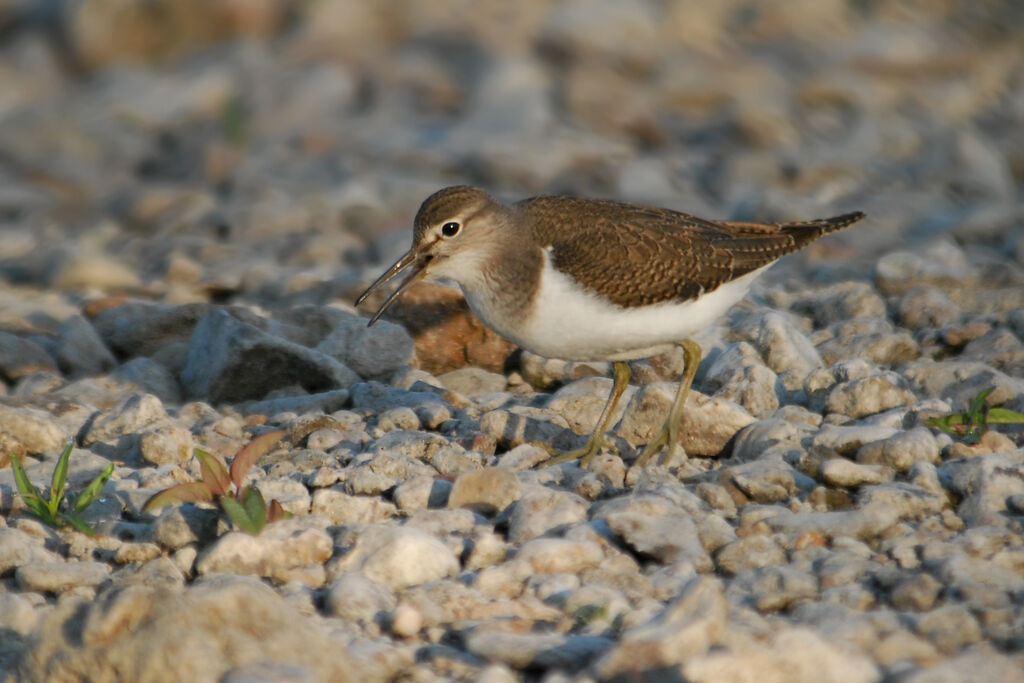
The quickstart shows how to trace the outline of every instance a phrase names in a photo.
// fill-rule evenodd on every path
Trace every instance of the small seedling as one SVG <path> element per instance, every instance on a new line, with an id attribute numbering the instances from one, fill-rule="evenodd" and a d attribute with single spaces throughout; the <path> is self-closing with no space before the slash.
<path id="1" fill-rule="evenodd" d="M 266 523 L 290 516 L 277 500 L 272 500 L 268 507 L 257 487 L 241 485 L 246 475 L 255 462 L 277 444 L 286 432 L 277 429 L 255 438 L 235 455 L 229 468 L 220 456 L 196 448 L 194 452 L 200 462 L 201 481 L 176 485 L 159 492 L 150 498 L 143 507 L 142 512 L 149 512 L 172 503 L 199 502 L 217 503 L 238 528 L 253 535 L 258 535 Z"/>
<path id="2" fill-rule="evenodd" d="M 930 426 L 934 427 L 954 436 L 960 437 L 964 443 L 971 444 L 977 443 L 992 424 L 1009 424 L 1024 423 L 1024 414 L 1006 408 L 996 407 L 989 407 L 986 401 L 987 396 L 994 390 L 993 386 L 981 392 L 971 400 L 966 413 L 958 413 L 940 417 L 927 418 L 926 423 Z"/>
<path id="3" fill-rule="evenodd" d="M 73 440 L 68 440 L 58 459 L 57 464 L 52 476 L 48 499 L 30 482 L 19 458 L 12 454 L 11 460 L 16 486 L 21 497 L 31 513 L 47 524 L 56 528 L 69 525 L 81 532 L 91 536 L 96 535 L 95 531 L 80 515 L 99 495 L 102 488 L 112 475 L 115 465 L 111 462 L 77 497 L 73 503 L 65 497 L 67 476 L 70 456 L 73 449 Z"/>

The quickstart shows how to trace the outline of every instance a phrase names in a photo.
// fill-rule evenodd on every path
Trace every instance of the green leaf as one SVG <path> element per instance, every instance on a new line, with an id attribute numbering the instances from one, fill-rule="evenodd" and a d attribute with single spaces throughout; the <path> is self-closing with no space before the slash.
<path id="1" fill-rule="evenodd" d="M 231 465 L 231 478 L 235 485 L 236 491 L 240 491 L 245 477 L 249 470 L 258 460 L 272 449 L 286 435 L 284 430 L 275 430 L 261 435 L 251 441 L 235 455 Z"/>
<path id="2" fill-rule="evenodd" d="M 218 456 L 197 448 L 193 451 L 200 462 L 201 473 L 203 482 L 214 495 L 225 495 L 230 489 L 230 479 L 227 467 L 223 460 Z"/>
<path id="3" fill-rule="evenodd" d="M 971 400 L 968 409 L 968 415 L 974 422 L 979 415 L 986 404 L 986 397 L 994 391 L 995 387 L 991 387 L 981 392 Z"/>
<path id="4" fill-rule="evenodd" d="M 104 469 L 79 495 L 76 501 L 75 508 L 76 514 L 81 512 L 98 497 L 103 487 L 111 477 L 115 467 L 115 463 L 110 463 Z"/>
<path id="5" fill-rule="evenodd" d="M 33 483 L 29 480 L 22 464 L 16 455 L 12 454 L 11 460 L 16 486 L 23 501 L 33 514 L 51 526 L 57 526 L 56 520 L 51 512 L 48 504 Z"/>
<path id="6" fill-rule="evenodd" d="M 994 407 L 989 409 L 987 419 L 990 424 L 1005 424 L 1024 423 L 1024 414 L 1005 408 Z"/>
<path id="7" fill-rule="evenodd" d="M 153 511 L 169 504 L 194 502 L 213 502 L 215 496 L 203 482 L 191 482 L 176 485 L 155 494 L 146 502 L 142 509 L 144 513 Z"/>
<path id="8" fill-rule="evenodd" d="M 242 504 L 245 509 L 249 519 L 258 525 L 260 531 L 265 524 L 267 517 L 267 509 L 266 504 L 259 489 L 253 486 L 245 488 L 242 498 Z"/>
<path id="9" fill-rule="evenodd" d="M 73 448 L 73 441 L 69 439 L 59 457 L 51 479 L 49 507 L 52 515 L 56 516 L 58 512 L 60 504 L 63 499 L 69 466 L 70 455 Z"/>
<path id="10" fill-rule="evenodd" d="M 60 516 L 64 520 L 77 530 L 90 536 L 94 536 L 98 534 L 86 521 L 74 513 L 66 513 Z"/>
<path id="11" fill-rule="evenodd" d="M 238 528 L 252 535 L 257 535 L 262 527 L 264 525 L 249 518 L 247 510 L 236 500 L 232 497 L 223 494 L 219 499 L 221 506 Z"/>
<path id="12" fill-rule="evenodd" d="M 962 436 L 963 432 L 958 427 L 963 427 L 966 416 L 962 414 L 953 414 L 945 416 L 928 418 L 926 424 L 941 430 L 954 436 Z"/>

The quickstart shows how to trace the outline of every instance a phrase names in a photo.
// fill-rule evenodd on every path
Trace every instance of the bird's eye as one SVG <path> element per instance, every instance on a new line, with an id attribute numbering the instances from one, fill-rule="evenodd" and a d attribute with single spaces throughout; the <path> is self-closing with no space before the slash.
<path id="1" fill-rule="evenodd" d="M 461 231 L 461 225 L 457 222 L 448 222 L 443 225 L 441 229 L 441 234 L 446 238 L 451 238 L 456 236 Z"/>

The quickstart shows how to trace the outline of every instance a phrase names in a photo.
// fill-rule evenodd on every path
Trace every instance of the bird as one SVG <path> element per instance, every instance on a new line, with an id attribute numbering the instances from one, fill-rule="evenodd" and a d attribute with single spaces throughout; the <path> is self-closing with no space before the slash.
<path id="1" fill-rule="evenodd" d="M 753 281 L 778 259 L 865 217 L 860 210 L 817 220 L 765 223 L 706 219 L 668 209 L 618 201 L 555 195 L 533 197 L 506 205 L 478 186 L 459 185 L 443 188 L 425 199 L 414 217 L 412 246 L 356 299 L 356 305 L 403 272 L 405 276 L 367 322 L 372 326 L 411 285 L 424 278 L 452 280 L 460 287 L 472 312 L 495 332 L 528 351 L 545 357 L 579 361 L 612 361 L 613 386 L 593 432 L 581 448 L 554 455 L 545 465 L 578 460 L 584 468 L 607 443 L 608 426 L 631 377 L 628 361 L 649 357 L 678 345 L 683 350 L 684 372 L 665 423 L 632 464 L 640 468 L 663 447 L 671 454 L 678 443 L 684 405 L 703 351 L 691 337 L 708 326 L 746 295 Z"/>

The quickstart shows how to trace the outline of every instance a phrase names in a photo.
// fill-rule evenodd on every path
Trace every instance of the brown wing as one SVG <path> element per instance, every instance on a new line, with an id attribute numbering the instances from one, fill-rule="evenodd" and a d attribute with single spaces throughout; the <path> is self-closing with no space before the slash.
<path id="1" fill-rule="evenodd" d="M 864 217 L 859 212 L 828 219 L 796 223 L 769 224 L 710 221 L 678 212 L 624 203 L 543 196 L 520 203 L 517 208 L 527 213 L 537 239 L 548 249 L 555 267 L 566 273 L 583 286 L 626 308 L 668 301 L 685 301 L 715 289 L 724 283 L 764 266 L 828 233 L 842 228 Z"/>

